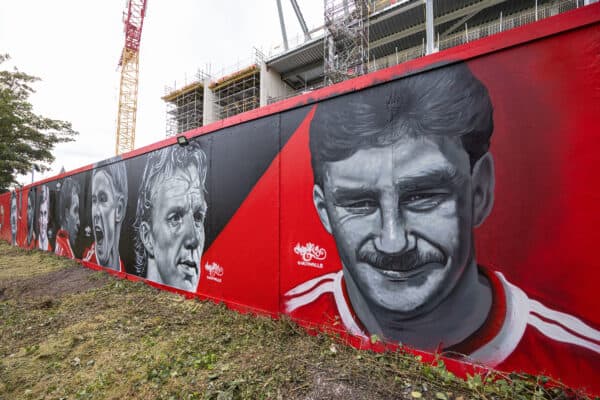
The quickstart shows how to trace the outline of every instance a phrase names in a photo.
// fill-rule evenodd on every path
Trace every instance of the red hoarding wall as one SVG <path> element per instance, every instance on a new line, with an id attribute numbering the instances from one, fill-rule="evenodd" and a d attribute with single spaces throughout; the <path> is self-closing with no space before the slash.
<path id="1" fill-rule="evenodd" d="M 592 250 L 598 239 L 600 189 L 596 185 L 597 139 L 600 105 L 600 6 L 594 5 L 244 114 L 188 133 L 190 146 L 177 146 L 172 139 L 28 187 L 0 196 L 0 237 L 16 241 L 21 247 L 50 249 L 62 255 L 83 260 L 85 265 L 187 295 L 223 301 L 233 308 L 273 315 L 288 314 L 304 325 L 339 331 L 356 346 L 370 347 L 371 335 L 429 353 L 441 352 L 451 369 L 463 375 L 471 362 L 504 370 L 547 374 L 598 395 L 600 389 L 594 374 L 600 367 L 600 320 L 595 292 L 600 272 Z"/>

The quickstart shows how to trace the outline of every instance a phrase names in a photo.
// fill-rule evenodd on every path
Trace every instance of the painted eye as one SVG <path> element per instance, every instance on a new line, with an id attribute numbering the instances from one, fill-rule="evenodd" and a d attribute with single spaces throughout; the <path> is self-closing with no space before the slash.
<path id="1" fill-rule="evenodd" d="M 419 212 L 423 212 L 433 210 L 443 202 L 445 201 L 448 195 L 447 193 L 437 193 L 419 193 L 411 194 L 407 196 L 401 201 L 401 205 L 410 211 Z"/>
<path id="2" fill-rule="evenodd" d="M 172 213 L 167 217 L 167 221 L 170 225 L 174 227 L 182 223 L 182 218 L 181 214 L 177 213 Z"/>
<path id="3" fill-rule="evenodd" d="M 205 219 L 205 215 L 202 211 L 198 211 L 194 213 L 194 222 L 198 224 L 203 224 Z"/>
<path id="4" fill-rule="evenodd" d="M 340 205 L 349 212 L 355 214 L 370 214 L 376 211 L 378 207 L 378 203 L 374 200 L 370 199 L 360 199 L 362 200 L 350 201 Z"/>

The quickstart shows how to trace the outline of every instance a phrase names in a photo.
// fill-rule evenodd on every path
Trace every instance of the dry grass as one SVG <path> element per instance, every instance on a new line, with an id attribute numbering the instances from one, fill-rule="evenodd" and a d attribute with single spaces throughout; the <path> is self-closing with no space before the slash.
<path id="1" fill-rule="evenodd" d="M 13 248 L 1 241 L 0 249 L 0 399 L 124 399 L 247 399 L 262 398 L 285 399 L 408 399 L 421 397 L 430 399 L 505 398 L 568 398 L 562 390 L 544 390 L 531 378 L 503 379 L 497 383 L 483 382 L 477 377 L 467 382 L 456 379 L 442 367 L 425 366 L 404 354 L 376 354 L 354 350 L 325 335 L 310 336 L 286 319 L 275 321 L 269 318 L 238 314 L 221 305 L 190 300 L 137 283 L 115 279 L 103 273 L 90 271 L 72 262 L 35 251 L 30 252 Z"/>

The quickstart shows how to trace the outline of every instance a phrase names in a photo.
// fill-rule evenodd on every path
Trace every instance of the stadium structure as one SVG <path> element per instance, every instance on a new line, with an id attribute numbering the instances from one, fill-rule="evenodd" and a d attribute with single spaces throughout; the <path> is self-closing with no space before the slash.
<path id="1" fill-rule="evenodd" d="M 256 50 L 252 60 L 245 67 L 215 77 L 203 71 L 197 73 L 193 82 L 179 88 L 167 87 L 163 98 L 167 106 L 167 137 L 287 98 L 377 70 L 524 25 L 593 3 L 599 0 L 324 0 L 323 25 L 309 30 L 295 0 L 290 0 L 304 34 L 301 42 L 293 44 L 288 43 L 281 5 L 281 0 L 277 0 L 283 40 L 283 45 L 277 54 L 266 56 Z"/>

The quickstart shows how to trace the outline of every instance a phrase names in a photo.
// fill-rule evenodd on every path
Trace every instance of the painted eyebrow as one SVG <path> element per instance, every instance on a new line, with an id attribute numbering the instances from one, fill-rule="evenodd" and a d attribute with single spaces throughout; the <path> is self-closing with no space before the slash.
<path id="1" fill-rule="evenodd" d="M 363 187 L 351 188 L 338 187 L 333 190 L 333 194 L 334 200 L 338 201 L 343 200 L 355 200 L 367 198 L 378 198 L 378 192 L 373 190 L 368 189 Z"/>
<path id="2" fill-rule="evenodd" d="M 459 174 L 458 170 L 450 166 L 426 171 L 417 175 L 404 177 L 394 184 L 399 190 L 401 192 L 413 192 L 423 190 L 429 190 L 439 188 L 451 188 L 458 185 L 464 178 Z"/>
<path id="3" fill-rule="evenodd" d="M 450 188 L 459 184 L 463 179 L 455 168 L 450 166 L 426 171 L 418 175 L 404 177 L 394 184 L 401 193 L 412 192 L 423 190 L 429 190 L 439 188 Z M 333 190 L 333 196 L 335 201 L 346 200 L 355 200 L 367 198 L 378 198 L 380 192 L 362 187 L 350 188 L 342 187 L 338 187 Z"/>
<path id="4" fill-rule="evenodd" d="M 178 205 L 176 205 L 167 209 L 165 215 L 168 216 L 174 213 L 185 214 L 186 210 L 186 208 L 182 206 Z"/>

